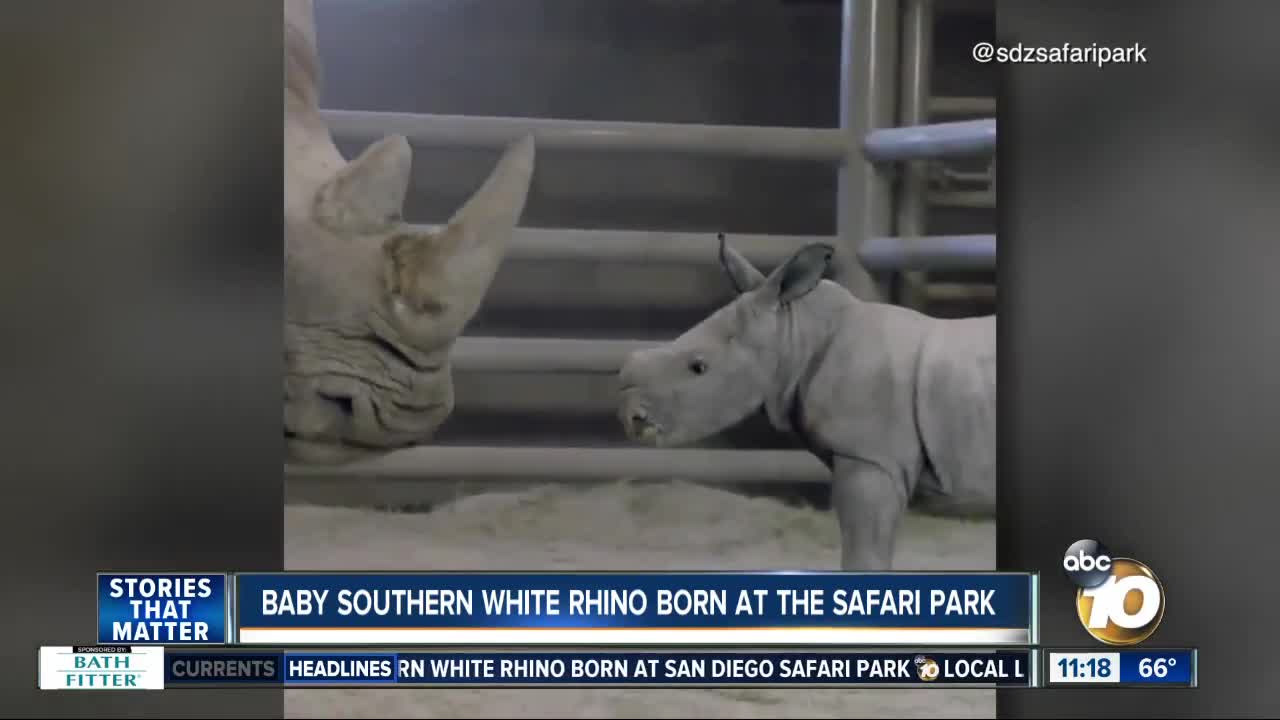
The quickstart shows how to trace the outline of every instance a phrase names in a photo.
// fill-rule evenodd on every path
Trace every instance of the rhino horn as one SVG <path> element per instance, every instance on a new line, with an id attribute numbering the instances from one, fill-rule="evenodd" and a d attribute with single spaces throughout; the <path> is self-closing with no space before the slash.
<path id="1" fill-rule="evenodd" d="M 532 136 L 527 136 L 509 146 L 488 178 L 440 230 L 428 232 L 409 232 L 390 237 L 383 246 L 388 259 L 386 281 L 400 318 L 423 343 L 447 341 L 457 336 L 479 307 L 508 248 L 512 234 L 523 213 L 534 169 L 535 144 Z"/>
<path id="2" fill-rule="evenodd" d="M 399 221 L 409 182 L 412 163 L 412 151 L 405 137 L 392 134 L 372 144 L 356 158 L 343 167 L 319 188 L 316 195 L 315 218 L 334 229 L 351 232 L 375 232 Z"/>
<path id="3" fill-rule="evenodd" d="M 484 242 L 498 243 L 504 250 L 523 212 L 534 168 L 535 148 L 534 137 L 529 135 L 509 146 L 493 171 L 483 184 L 455 214 L 449 224 L 467 227 Z"/>

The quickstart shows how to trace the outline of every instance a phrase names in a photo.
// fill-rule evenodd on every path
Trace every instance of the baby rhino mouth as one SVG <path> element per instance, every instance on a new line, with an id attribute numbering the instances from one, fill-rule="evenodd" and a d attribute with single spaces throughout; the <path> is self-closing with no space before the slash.
<path id="1" fill-rule="evenodd" d="M 622 409 L 620 414 L 621 420 L 627 435 L 630 439 L 648 444 L 657 445 L 662 434 L 662 426 L 654 420 L 647 410 L 641 405 L 629 404 Z"/>

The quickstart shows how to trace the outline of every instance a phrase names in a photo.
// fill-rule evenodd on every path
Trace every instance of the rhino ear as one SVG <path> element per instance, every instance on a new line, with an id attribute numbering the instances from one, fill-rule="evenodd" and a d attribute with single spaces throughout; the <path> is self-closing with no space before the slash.
<path id="1" fill-rule="evenodd" d="M 720 261 L 727 273 L 731 282 L 739 294 L 747 292 L 757 287 L 765 281 L 765 276 L 740 254 L 728 244 L 724 233 L 718 233 Z"/>
<path id="2" fill-rule="evenodd" d="M 315 198 L 315 215 L 318 220 L 335 229 L 353 232 L 372 232 L 399 221 L 408 186 L 412 162 L 412 151 L 405 137 L 401 135 L 391 135 L 372 144 L 321 186 Z"/>
<path id="3" fill-rule="evenodd" d="M 834 247 L 824 243 L 815 243 L 803 247 L 769 276 L 767 283 L 779 303 L 786 304 L 802 297 L 812 291 L 822 279 L 834 255 Z"/>

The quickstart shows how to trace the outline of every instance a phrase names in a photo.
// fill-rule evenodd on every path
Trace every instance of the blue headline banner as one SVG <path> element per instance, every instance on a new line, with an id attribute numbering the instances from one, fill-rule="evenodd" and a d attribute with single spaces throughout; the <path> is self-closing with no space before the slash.
<path id="1" fill-rule="evenodd" d="M 362 574 L 283 573 L 235 575 L 238 641 L 245 644 L 523 644 L 540 642 L 577 645 L 646 642 L 657 644 L 835 644 L 845 642 L 878 642 L 886 644 L 1032 644 L 1036 578 L 1027 574 L 874 574 L 803 572 L 757 573 L 440 573 Z"/>
<path id="2" fill-rule="evenodd" d="M 784 686 L 904 686 L 1031 687 L 1035 681 L 1033 651 L 955 652 L 825 652 L 821 651 L 735 652 L 680 651 L 615 652 L 570 651 L 436 652 L 349 652 L 284 651 L 227 653 L 178 650 L 165 655 L 165 688 L 227 686 L 341 687 L 390 685 L 405 686 L 582 686 L 619 687 L 643 685 L 706 686 L 745 685 Z"/>
<path id="3" fill-rule="evenodd" d="M 220 645 L 232 641 L 228 635 L 229 597 L 226 574 L 142 573 L 99 573 L 97 579 L 98 619 L 98 644 Z"/>

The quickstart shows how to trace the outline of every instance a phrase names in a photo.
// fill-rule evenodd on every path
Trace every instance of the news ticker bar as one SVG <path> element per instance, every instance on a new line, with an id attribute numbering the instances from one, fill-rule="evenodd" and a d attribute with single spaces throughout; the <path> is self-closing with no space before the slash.
<path id="1" fill-rule="evenodd" d="M 1197 681 L 1196 650 L 1043 651 L 1034 649 L 847 651 L 819 650 L 566 650 L 456 651 L 361 649 L 326 650 L 206 649 L 100 645 L 80 647 L 41 647 L 39 657 L 39 688 L 69 690 L 281 687 L 300 688 L 434 687 L 727 687 L 1018 688 L 1106 686 L 1196 687 Z"/>
<path id="2" fill-rule="evenodd" d="M 1038 576 L 1032 573 L 622 572 L 290 573 L 99 573 L 97 642 L 117 644 L 306 646 L 683 646 L 1025 646 L 1038 644 Z"/>

